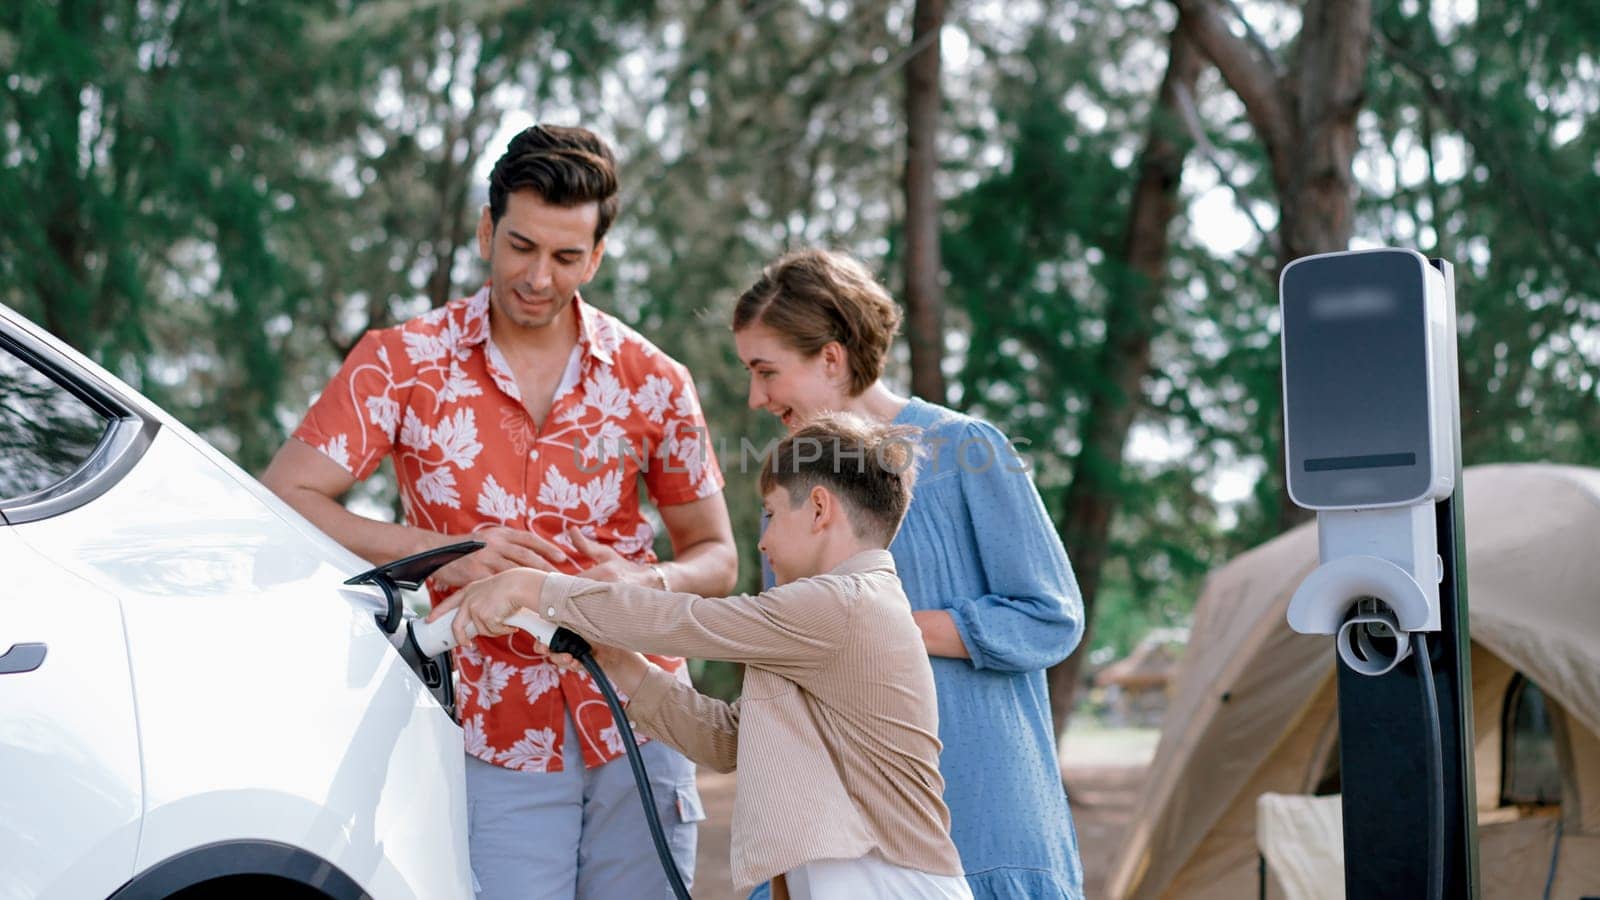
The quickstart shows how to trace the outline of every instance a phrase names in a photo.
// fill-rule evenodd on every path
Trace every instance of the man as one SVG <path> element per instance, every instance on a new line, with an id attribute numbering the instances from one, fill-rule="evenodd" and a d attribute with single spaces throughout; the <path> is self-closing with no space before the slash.
<path id="1" fill-rule="evenodd" d="M 737 565 L 731 527 L 693 382 L 685 368 L 577 294 L 598 270 L 618 201 L 614 159 L 605 143 L 585 129 L 534 125 L 516 136 L 495 166 L 476 235 L 491 278 L 480 292 L 398 326 L 365 334 L 263 476 L 266 485 L 352 551 L 376 563 L 459 541 L 469 534 L 488 546 L 438 571 L 429 583 L 437 613 L 455 606 L 454 591 L 478 579 L 517 566 L 713 595 L 731 592 Z M 600 898 L 667 896 L 667 882 L 654 853 L 621 742 L 603 698 L 585 675 L 558 671 L 524 633 L 478 640 L 458 651 L 460 714 L 466 738 L 470 852 L 480 898 Z M 652 741 L 643 748 L 661 818 L 686 881 L 692 872 L 699 803 L 692 766 L 677 752 Z M 393 457 L 407 523 L 382 523 L 347 512 L 336 500 L 358 480 L 368 477 L 386 454 Z M 652 553 L 653 529 L 639 511 L 640 474 L 676 549 L 672 562 L 658 563 Z M 656 660 L 684 679 L 682 659 Z"/>

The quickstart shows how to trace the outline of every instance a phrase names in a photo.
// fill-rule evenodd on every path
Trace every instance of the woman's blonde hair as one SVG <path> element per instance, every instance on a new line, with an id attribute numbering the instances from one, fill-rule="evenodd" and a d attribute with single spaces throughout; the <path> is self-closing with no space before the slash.
<path id="1" fill-rule="evenodd" d="M 882 374 L 890 346 L 902 320 L 901 310 L 864 264 L 845 253 L 821 249 L 805 249 L 789 252 L 766 267 L 757 281 L 739 297 L 734 310 L 733 329 L 736 333 L 757 322 L 777 332 L 787 344 L 809 359 L 830 342 L 839 342 L 846 352 L 850 376 L 849 395 L 857 396 L 873 384 Z"/>

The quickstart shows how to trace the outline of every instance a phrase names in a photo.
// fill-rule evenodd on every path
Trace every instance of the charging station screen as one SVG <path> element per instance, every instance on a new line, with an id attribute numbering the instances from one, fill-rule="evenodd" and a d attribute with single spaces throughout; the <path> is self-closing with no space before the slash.
<path id="1" fill-rule="evenodd" d="M 1282 296 L 1288 471 L 1291 492 L 1299 504 L 1312 507 L 1344 507 L 1406 503 L 1426 494 L 1432 480 L 1426 339 L 1428 326 L 1424 262 L 1411 252 L 1393 251 L 1320 257 L 1295 264 L 1284 272 Z"/>

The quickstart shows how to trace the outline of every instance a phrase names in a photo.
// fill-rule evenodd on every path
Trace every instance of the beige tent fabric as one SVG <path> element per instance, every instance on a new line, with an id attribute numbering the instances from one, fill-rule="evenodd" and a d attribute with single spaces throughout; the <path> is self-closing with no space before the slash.
<path id="1" fill-rule="evenodd" d="M 1111 880 L 1113 896 L 1154 897 L 1187 864 L 1197 847 L 1290 726 L 1294 715 L 1334 670 L 1332 641 L 1289 631 L 1284 620 L 1288 596 L 1314 566 L 1317 551 L 1315 530 L 1301 527 L 1247 553 L 1209 576 L 1196 609 L 1188 648 L 1177 674 L 1176 694 L 1166 716 L 1150 776 Z M 1303 785 L 1282 785 L 1276 789 L 1291 793 L 1306 790 Z M 1254 846 L 1245 846 L 1243 859 L 1254 858 Z M 1241 835 L 1254 838 L 1251 825 Z M 1215 847 L 1201 859 L 1215 858 Z"/>
<path id="2" fill-rule="evenodd" d="M 1503 738 L 1501 718 L 1506 691 L 1516 674 L 1515 668 L 1480 644 L 1473 643 L 1469 664 L 1471 668 L 1476 767 L 1475 794 L 1479 811 L 1494 809 L 1498 804 L 1502 774 L 1501 750 Z"/>
<path id="3" fill-rule="evenodd" d="M 1563 789 L 1563 819 L 1571 831 L 1600 837 L 1600 733 L 1586 728 L 1565 716 L 1565 710 L 1557 719 L 1557 749 L 1566 783 Z"/>
<path id="4" fill-rule="evenodd" d="M 1272 884 L 1268 896 L 1290 900 L 1343 900 L 1342 811 L 1338 795 L 1317 797 L 1264 794 L 1260 801 L 1258 841 L 1268 861 Z M 1549 873 L 1559 826 L 1556 816 L 1535 816 L 1480 825 L 1479 836 L 1481 897 L 1485 900 L 1520 900 L 1540 896 Z M 1589 895 L 1600 882 L 1600 837 L 1561 834 L 1561 865 L 1551 893 L 1555 898 Z M 1210 896 L 1237 898 L 1247 896 L 1246 885 L 1235 876 L 1235 884 L 1220 892 L 1207 885 L 1202 890 Z M 1177 896 L 1194 896 L 1197 891 L 1177 889 L 1177 882 L 1168 892 Z"/>
<path id="5" fill-rule="evenodd" d="M 1481 893 L 1484 900 L 1522 900 L 1540 896 L 1547 877 L 1557 826 L 1556 817 L 1533 817 L 1510 822 L 1480 825 L 1479 837 Z"/>
<path id="6" fill-rule="evenodd" d="M 1569 831 L 1562 836 L 1560 850 L 1560 866 L 1550 892 L 1551 898 L 1576 898 L 1600 896 L 1600 835 L 1574 835 Z M 1520 893 L 1508 891 L 1502 896 L 1507 900 L 1525 900 L 1529 895 L 1524 887 Z M 1501 900 L 1485 891 L 1484 900 Z"/>
<path id="7" fill-rule="evenodd" d="M 1112 897 L 1229 896 L 1242 866 L 1254 867 L 1254 798 L 1264 791 L 1305 794 L 1314 788 L 1332 741 L 1334 649 L 1330 638 L 1292 633 L 1284 622 L 1290 595 L 1317 563 L 1316 530 L 1310 522 L 1240 556 L 1211 574 L 1204 587 L 1151 773 L 1110 880 Z M 1465 495 L 1470 623 L 1477 691 L 1481 673 L 1491 678 L 1477 697 L 1477 748 L 1498 753 L 1498 700 L 1515 669 L 1537 682 L 1571 717 L 1573 742 L 1600 729 L 1600 471 L 1537 464 L 1476 467 L 1466 473 Z M 1600 753 L 1583 760 L 1570 753 L 1573 780 L 1583 786 L 1574 799 L 1600 796 Z M 1600 808 L 1577 815 L 1566 839 L 1600 828 Z M 1498 771 L 1488 784 L 1480 771 L 1479 788 L 1491 806 L 1498 795 Z M 1246 890 L 1255 890 L 1252 870 Z"/>
<path id="8" fill-rule="evenodd" d="M 1341 800 L 1338 795 L 1321 796 L 1265 794 L 1257 800 L 1258 844 L 1267 861 L 1272 884 L 1268 896 L 1290 900 L 1345 900 L 1344 885 Z M 1559 823 L 1555 816 L 1537 816 L 1479 825 L 1481 896 L 1486 900 L 1523 900 L 1539 894 L 1547 878 Z M 1585 846 L 1563 835 L 1561 848 L 1569 863 L 1561 871 L 1572 886 L 1596 884 L 1592 864 L 1587 880 L 1572 867 L 1582 868 L 1588 861 L 1572 855 L 1594 853 L 1592 842 Z M 1219 896 L 1243 897 L 1244 893 L 1237 890 Z M 1172 891 L 1182 897 L 1189 893 Z"/>
<path id="9" fill-rule="evenodd" d="M 1471 636 L 1513 664 L 1593 731 L 1600 731 L 1600 549 L 1600 470 L 1532 465 L 1485 467 L 1468 473 L 1466 497 Z"/>
<path id="10" fill-rule="evenodd" d="M 1269 869 L 1287 900 L 1344 900 L 1342 809 L 1338 795 L 1316 796 L 1267 793 L 1259 797 L 1257 803 L 1257 844 L 1266 859 Z"/>

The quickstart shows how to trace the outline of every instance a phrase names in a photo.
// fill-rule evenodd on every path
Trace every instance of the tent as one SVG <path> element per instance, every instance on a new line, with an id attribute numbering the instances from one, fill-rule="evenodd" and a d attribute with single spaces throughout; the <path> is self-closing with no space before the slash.
<path id="1" fill-rule="evenodd" d="M 1550 879 L 1554 898 L 1600 895 L 1600 470 L 1546 465 L 1497 465 L 1471 468 L 1465 476 L 1468 593 L 1480 862 L 1484 899 L 1539 897 Z M 1287 604 L 1295 588 L 1317 564 L 1316 529 L 1310 522 L 1240 556 L 1209 575 L 1195 611 L 1189 647 L 1176 676 L 1176 688 L 1153 763 L 1108 882 L 1112 898 L 1255 898 L 1258 888 L 1257 806 L 1262 794 L 1325 794 L 1337 790 L 1338 747 L 1334 645 L 1330 637 L 1294 634 L 1285 623 Z M 1284 897 L 1282 884 L 1271 884 L 1268 896 Z"/>

